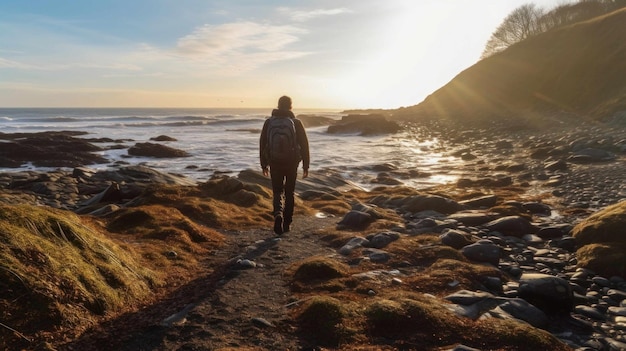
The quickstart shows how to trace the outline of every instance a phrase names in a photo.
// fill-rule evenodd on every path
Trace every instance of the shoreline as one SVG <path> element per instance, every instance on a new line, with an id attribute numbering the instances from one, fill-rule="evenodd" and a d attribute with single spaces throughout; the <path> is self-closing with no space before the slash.
<path id="1" fill-rule="evenodd" d="M 548 330 L 553 337 L 581 347 L 593 341 L 605 345 L 626 343 L 626 337 L 610 307 L 620 308 L 621 299 L 608 290 L 626 292 L 626 282 L 616 277 L 604 276 L 577 266 L 577 245 L 569 231 L 592 214 L 624 200 L 624 153 L 583 154 L 582 159 L 575 159 L 575 150 L 587 150 L 592 146 L 618 150 L 623 144 L 598 130 L 583 139 L 577 134 L 560 133 L 561 141 L 549 134 L 524 141 L 520 135 L 503 137 L 501 129 L 450 133 L 449 154 L 462 160 L 462 176 L 454 183 L 417 190 L 394 181 L 417 175 L 409 170 L 386 165 L 372 166 L 372 187 L 366 190 L 356 188 L 339 173 L 313 173 L 311 177 L 298 182 L 298 215 L 309 226 L 298 234 L 320 246 L 319 250 L 333 250 L 332 260 L 350 267 L 352 273 L 332 283 L 339 293 L 326 291 L 326 285 L 298 285 L 303 291 L 290 291 L 296 301 L 325 294 L 349 306 L 340 296 L 346 294 L 375 303 L 393 303 L 396 292 L 436 295 L 432 308 L 449 304 L 455 314 L 471 320 L 476 306 L 464 304 L 465 299 L 487 301 L 491 307 L 523 297 L 532 301 L 521 286 L 546 283 L 529 281 L 533 273 L 555 277 L 550 284 L 561 284 L 564 280 L 572 290 L 572 297 L 563 301 L 563 308 L 572 310 L 563 316 L 542 310 L 547 317 L 525 322 L 540 330 Z M 200 267 L 215 269 L 225 262 L 221 259 L 237 257 L 242 249 L 256 246 L 259 240 L 271 240 L 271 200 L 269 180 L 254 170 L 244 170 L 236 176 L 218 175 L 203 183 L 138 165 L 128 165 L 112 170 L 97 171 L 80 166 L 68 171 L 0 173 L 0 201 L 7 210 L 27 204 L 43 211 L 50 207 L 81 214 L 79 220 L 87 220 L 121 243 L 133 242 L 134 250 L 142 250 L 144 265 L 159 267 L 155 272 L 167 284 L 153 289 L 164 293 L 179 285 L 185 286 L 198 278 Z M 279 262 L 297 264 L 287 251 L 273 259 L 272 250 L 251 259 L 266 265 L 253 268 L 241 284 L 257 284 L 255 271 L 281 276 L 285 274 L 286 264 L 271 266 Z M 100 323 L 117 315 L 112 313 L 91 325 L 96 335 L 87 333 L 68 343 L 75 346 L 105 338 L 97 335 Z M 115 341 L 132 346 L 142 333 L 178 333 L 176 328 L 153 330 L 147 325 L 137 325 L 139 334 Z M 485 302 L 480 302 L 479 312 L 499 320 L 525 320 L 519 311 L 506 314 L 485 308 Z M 211 310 L 209 304 L 204 308 L 185 310 L 193 316 L 190 323 L 200 330 L 208 329 L 201 322 Z M 378 270 L 399 272 L 399 284 L 367 276 Z M 233 315 L 217 325 L 248 328 L 239 316 Z M 318 232 L 315 228 L 316 215 L 337 226 Z M 251 303 L 242 295 L 229 302 L 233 305 Z M 231 335 L 219 335 L 245 345 L 246 341 Z M 172 300 L 166 311 L 185 307 Z M 207 294 L 218 294 L 221 288 L 217 285 Z M 307 250 L 291 241 L 292 249 Z M 520 311 L 530 313 L 534 307 L 526 306 Z M 472 339 L 465 336 L 460 339 L 471 345 Z M 613 159 L 592 159 L 613 154 Z M 456 317 L 440 311 L 452 322 Z M 26 325 L 17 329 L 30 334 Z M 288 318 L 280 323 L 298 323 Z M 150 301 L 160 306 L 167 301 Z M 74 331 L 81 334 L 86 325 Z M 280 338 L 297 337 L 288 333 Z M 222 252 L 214 257 L 207 252 Z"/>

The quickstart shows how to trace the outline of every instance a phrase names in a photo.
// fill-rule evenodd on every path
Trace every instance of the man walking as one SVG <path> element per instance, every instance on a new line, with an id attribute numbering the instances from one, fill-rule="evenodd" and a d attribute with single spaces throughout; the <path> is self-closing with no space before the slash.
<path id="1" fill-rule="evenodd" d="M 294 209 L 294 194 L 298 167 L 301 160 L 303 164 L 303 178 L 307 178 L 310 161 L 308 139 L 302 122 L 294 117 L 292 110 L 292 99 L 287 96 L 281 96 L 278 101 L 278 108 L 273 110 L 270 118 L 265 121 L 260 138 L 260 163 L 265 176 L 271 175 L 273 198 L 274 232 L 279 235 L 290 230 L 290 226 L 292 222 Z"/>

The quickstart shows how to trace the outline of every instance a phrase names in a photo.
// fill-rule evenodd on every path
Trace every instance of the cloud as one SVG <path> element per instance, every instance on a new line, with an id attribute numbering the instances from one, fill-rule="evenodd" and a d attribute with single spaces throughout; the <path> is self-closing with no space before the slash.
<path id="1" fill-rule="evenodd" d="M 0 69 L 5 68 L 10 68 L 23 70 L 42 71 L 55 71 L 68 70 L 74 68 L 101 69 L 107 70 L 138 71 L 142 69 L 138 66 L 133 64 L 117 63 L 108 63 L 104 64 L 90 63 L 75 63 L 57 64 L 53 63 L 41 64 L 32 64 L 10 60 L 0 57 Z"/>
<path id="2" fill-rule="evenodd" d="M 0 57 L 0 68 L 12 68 L 23 69 L 27 69 L 31 68 L 29 65 L 15 61 L 10 60 Z"/>
<path id="3" fill-rule="evenodd" d="M 286 50 L 288 46 L 300 40 L 300 35 L 307 34 L 306 30 L 290 25 L 274 25 L 251 22 L 236 22 L 217 25 L 204 25 L 197 28 L 191 33 L 179 39 L 173 54 L 177 56 L 203 63 L 217 66 L 226 65 L 237 70 L 250 70 L 265 64 L 277 61 L 293 59 L 307 55 L 307 52 Z"/>
<path id="4" fill-rule="evenodd" d="M 286 7 L 282 7 L 277 9 L 279 12 L 287 16 L 292 20 L 296 22 L 305 22 L 319 17 L 328 16 L 332 16 L 347 13 L 351 13 L 352 11 L 346 8 L 324 9 L 318 9 L 306 11 L 299 10 L 295 10 Z"/>

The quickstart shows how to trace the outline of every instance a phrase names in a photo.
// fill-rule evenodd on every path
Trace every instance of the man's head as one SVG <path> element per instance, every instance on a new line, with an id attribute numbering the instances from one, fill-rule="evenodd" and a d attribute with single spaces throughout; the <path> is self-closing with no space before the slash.
<path id="1" fill-rule="evenodd" d="M 278 109 L 283 110 L 291 110 L 292 108 L 292 101 L 290 97 L 288 96 L 283 96 L 279 98 L 278 103 Z"/>

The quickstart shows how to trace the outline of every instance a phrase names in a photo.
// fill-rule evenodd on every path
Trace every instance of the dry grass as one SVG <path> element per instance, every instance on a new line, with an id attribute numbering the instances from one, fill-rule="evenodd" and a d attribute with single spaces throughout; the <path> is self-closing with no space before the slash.
<path id="1" fill-rule="evenodd" d="M 434 262 L 431 266 L 404 279 L 405 284 L 410 287 L 414 291 L 433 294 L 439 296 L 444 296 L 465 288 L 472 291 L 484 289 L 483 282 L 486 277 L 495 277 L 504 278 L 498 269 L 489 265 L 483 265 L 451 259 L 441 259 Z M 458 284 L 451 284 L 454 282 Z"/>
<path id="2" fill-rule="evenodd" d="M 470 319 L 458 316 L 447 309 L 439 299 L 414 292 L 396 290 L 382 295 L 370 298 L 351 297 L 345 293 L 313 297 L 294 312 L 294 318 L 298 324 L 302 337 L 310 342 L 313 347 L 331 347 L 338 350 L 377 350 L 396 349 L 419 350 L 441 350 L 442 345 L 453 345 L 461 343 L 473 347 L 486 350 L 547 350 L 564 351 L 570 349 L 549 333 L 518 322 L 492 319 L 474 321 Z"/>
<path id="3" fill-rule="evenodd" d="M 10 326 L 31 338 L 41 338 L 52 328 L 74 328 L 91 324 L 95 321 L 93 316 L 113 313 L 135 305 L 149 294 L 152 288 L 162 283 L 160 275 L 143 267 L 132 247 L 114 242 L 95 226 L 69 212 L 25 205 L 12 206 L 0 206 L 0 302 L 1 306 L 0 322 Z M 0 348 L 7 348 L 7 343 L 16 342 L 15 336 L 1 329 Z"/>

